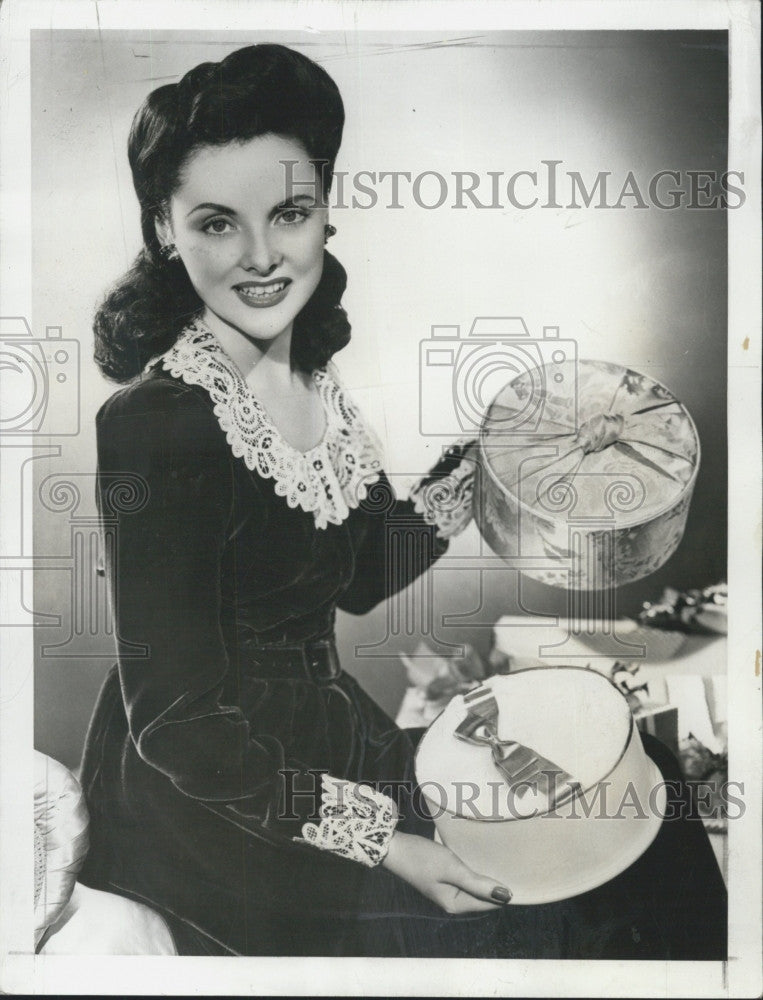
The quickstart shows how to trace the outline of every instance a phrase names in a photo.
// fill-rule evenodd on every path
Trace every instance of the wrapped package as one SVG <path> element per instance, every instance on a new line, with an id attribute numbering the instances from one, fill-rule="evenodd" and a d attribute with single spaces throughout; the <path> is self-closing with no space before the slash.
<path id="1" fill-rule="evenodd" d="M 647 376 L 608 362 L 578 359 L 524 373 L 503 388 L 488 408 L 479 434 L 480 476 L 474 495 L 474 515 L 483 536 L 494 552 L 517 565 L 527 576 L 547 584 L 575 590 L 598 590 L 636 581 L 655 571 L 673 554 L 682 537 L 699 466 L 700 448 L 696 428 L 688 412 L 667 388 Z"/>

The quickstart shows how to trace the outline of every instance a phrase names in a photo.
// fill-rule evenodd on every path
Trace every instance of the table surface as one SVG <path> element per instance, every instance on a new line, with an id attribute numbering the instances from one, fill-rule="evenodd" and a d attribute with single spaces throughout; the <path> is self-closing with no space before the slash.
<path id="1" fill-rule="evenodd" d="M 688 635 L 644 627 L 627 619 L 620 619 L 613 623 L 592 623 L 591 630 L 583 633 L 574 630 L 569 621 L 561 618 L 555 623 L 550 619 L 527 616 L 505 616 L 497 620 L 494 631 L 496 647 L 516 660 L 516 668 L 565 664 L 590 667 L 608 673 L 616 660 L 631 660 L 640 667 L 640 677 L 687 675 L 706 677 L 725 675 L 727 668 L 727 637 L 723 635 Z M 633 644 L 644 649 L 634 649 Z"/>

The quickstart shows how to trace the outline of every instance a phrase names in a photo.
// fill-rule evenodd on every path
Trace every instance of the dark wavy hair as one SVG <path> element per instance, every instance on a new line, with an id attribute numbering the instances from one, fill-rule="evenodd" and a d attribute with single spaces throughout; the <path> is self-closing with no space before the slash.
<path id="1" fill-rule="evenodd" d="M 218 63 L 201 63 L 175 83 L 151 91 L 133 120 L 128 142 L 128 155 L 141 212 L 143 246 L 129 271 L 115 284 L 97 310 L 94 321 L 95 359 L 102 372 L 112 380 L 125 383 L 140 373 L 150 359 L 170 348 L 188 322 L 200 316 L 204 307 L 180 260 L 167 260 L 162 253 L 154 224 L 167 214 L 169 201 L 180 182 L 182 169 L 195 150 L 272 134 L 287 137 L 300 143 L 320 172 L 324 198 L 329 194 L 344 124 L 344 107 L 336 84 L 322 68 L 300 53 L 280 45 L 264 44 L 240 48 Z M 339 302 L 346 287 L 346 272 L 330 253 L 324 252 L 323 274 L 314 293 L 295 319 L 291 345 L 291 366 L 309 372 L 322 366 L 350 340 L 350 324 Z"/>

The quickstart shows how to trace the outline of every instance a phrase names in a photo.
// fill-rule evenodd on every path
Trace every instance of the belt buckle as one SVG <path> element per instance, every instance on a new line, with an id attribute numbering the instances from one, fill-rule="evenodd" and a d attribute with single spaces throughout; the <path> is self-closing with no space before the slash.
<path id="1" fill-rule="evenodd" d="M 308 671 L 314 680 L 332 680 L 339 676 L 341 670 L 336 650 L 335 643 L 331 640 L 316 640 L 306 644 L 306 656 Z"/>

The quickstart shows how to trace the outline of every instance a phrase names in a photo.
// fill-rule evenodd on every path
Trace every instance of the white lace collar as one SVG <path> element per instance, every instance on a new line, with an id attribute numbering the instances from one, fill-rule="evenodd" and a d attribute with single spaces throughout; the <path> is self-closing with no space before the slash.
<path id="1" fill-rule="evenodd" d="M 160 363 L 170 374 L 190 385 L 199 385 L 208 392 L 214 404 L 214 412 L 235 456 L 242 458 L 249 469 L 266 478 L 273 479 L 275 492 L 286 499 L 289 505 L 313 513 L 317 528 L 324 529 L 330 523 L 340 525 L 365 497 L 369 486 L 378 479 L 382 465 L 380 445 L 365 424 L 356 406 L 339 384 L 333 366 L 312 373 L 326 414 L 326 428 L 322 441 L 307 452 L 300 452 L 283 438 L 233 362 L 210 330 L 197 321 L 186 328 L 172 348 L 150 362 L 147 368 Z"/>

